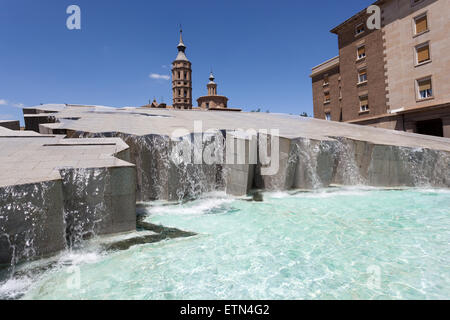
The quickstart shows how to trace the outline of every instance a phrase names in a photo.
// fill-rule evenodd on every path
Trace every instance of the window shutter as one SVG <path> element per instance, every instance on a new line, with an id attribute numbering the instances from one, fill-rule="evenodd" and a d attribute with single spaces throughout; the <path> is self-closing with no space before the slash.
<path id="1" fill-rule="evenodd" d="M 419 82 L 419 91 L 430 90 L 431 88 L 431 80 L 426 80 Z"/>
<path id="2" fill-rule="evenodd" d="M 358 54 L 359 56 L 365 54 L 365 47 L 363 46 L 359 48 L 358 49 Z"/>
<path id="3" fill-rule="evenodd" d="M 427 17 L 428 16 L 423 16 L 425 17 L 418 18 L 416 21 L 416 32 L 417 34 L 425 31 L 428 30 Z"/>
<path id="4" fill-rule="evenodd" d="M 362 105 L 368 105 L 368 96 L 363 96 L 365 97 L 360 97 L 361 106 Z"/>
<path id="5" fill-rule="evenodd" d="M 420 63 L 426 61 L 430 59 L 429 48 L 429 46 L 423 46 L 425 47 L 418 48 L 417 52 L 418 62 Z"/>

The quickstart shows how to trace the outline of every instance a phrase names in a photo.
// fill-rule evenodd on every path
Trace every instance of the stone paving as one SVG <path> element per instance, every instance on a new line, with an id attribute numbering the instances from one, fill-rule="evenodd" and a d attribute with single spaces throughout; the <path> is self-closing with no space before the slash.
<path id="1" fill-rule="evenodd" d="M 98 168 L 111 167 L 134 166 L 113 156 L 129 148 L 120 138 L 84 139 L 64 139 L 64 135 L 43 135 L 30 131 L 13 131 L 0 127 L 0 187 L 60 179 L 59 169 L 68 167 L 75 168 Z"/>
<path id="2" fill-rule="evenodd" d="M 212 128 L 223 130 L 248 129 L 280 129 L 280 137 L 291 138 L 306 138 L 318 140 L 328 140 L 333 137 L 342 137 L 376 144 L 401 146 L 415 148 L 427 148 L 445 151 L 450 151 L 450 139 L 408 133 L 390 130 L 315 119 L 283 114 L 263 113 L 229 112 L 210 111 L 137 108 L 114 108 L 99 106 L 73 106 L 69 105 L 52 114 L 60 123 L 54 124 L 40 124 L 41 131 L 52 132 L 53 129 L 65 129 L 76 131 L 96 133 L 117 132 L 141 136 L 150 134 L 171 135 L 175 129 L 183 128 L 193 133 L 194 128 L 194 121 L 202 121 L 202 131 Z M 52 110 L 51 105 L 33 107 L 48 112 Z"/>

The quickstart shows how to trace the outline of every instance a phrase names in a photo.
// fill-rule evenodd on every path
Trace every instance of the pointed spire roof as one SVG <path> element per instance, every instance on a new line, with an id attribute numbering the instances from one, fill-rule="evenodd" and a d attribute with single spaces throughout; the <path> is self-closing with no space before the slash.
<path id="1" fill-rule="evenodd" d="M 178 54 L 175 61 L 189 61 L 186 56 L 185 53 L 186 46 L 184 45 L 182 37 L 182 30 L 180 25 L 180 41 L 177 47 L 178 49 Z"/>
<path id="2" fill-rule="evenodd" d="M 182 32 L 183 32 L 181 28 L 181 25 L 180 28 L 180 41 L 177 47 L 179 51 L 180 50 L 184 51 L 186 48 L 186 47 L 183 42 L 182 36 Z"/>

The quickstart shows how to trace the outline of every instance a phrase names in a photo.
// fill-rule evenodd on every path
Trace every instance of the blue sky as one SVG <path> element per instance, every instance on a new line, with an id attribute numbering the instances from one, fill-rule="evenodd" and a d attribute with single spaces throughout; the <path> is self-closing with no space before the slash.
<path id="1" fill-rule="evenodd" d="M 312 67 L 338 54 L 337 38 L 328 31 L 374 1 L 372 0 L 321 1 L 211 0 L 158 1 L 148 0 L 0 0 L 0 119 L 22 119 L 21 105 L 31 106 L 43 103 L 64 103 L 120 106 L 141 106 L 154 97 L 171 105 L 171 80 L 151 79 L 150 74 L 170 75 L 170 64 L 176 58 L 178 39 L 178 25 L 182 23 L 187 55 L 193 65 L 193 99 L 206 94 L 206 85 L 211 66 L 214 71 L 218 85 L 218 93 L 229 96 L 229 107 L 240 107 L 248 111 L 259 108 L 264 111 L 298 114 L 305 112 L 312 115 L 312 92 L 309 74 Z M 75 4 L 81 7 L 81 30 L 66 29 L 67 6 Z"/>

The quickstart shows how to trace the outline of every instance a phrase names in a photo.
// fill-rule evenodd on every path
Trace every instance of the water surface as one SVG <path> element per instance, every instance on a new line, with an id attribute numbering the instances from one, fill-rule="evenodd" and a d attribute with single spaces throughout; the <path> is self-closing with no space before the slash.
<path id="1" fill-rule="evenodd" d="M 180 205 L 148 204 L 146 222 L 197 233 L 193 237 L 170 239 L 156 243 L 138 245 L 122 251 L 102 251 L 94 242 L 82 250 L 63 253 L 45 268 L 37 268 L 43 261 L 23 265 L 14 277 L 0 284 L 0 296 L 12 298 L 37 299 L 446 299 L 450 298 L 450 191 L 417 189 L 403 190 L 351 189 L 328 189 L 307 193 L 264 193 L 264 202 L 255 202 L 227 197 L 223 194 L 213 194 L 201 199 Z M 79 269 L 79 289 L 74 276 Z"/>

